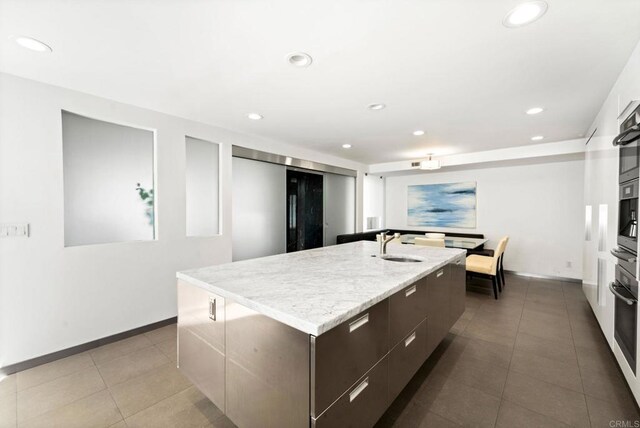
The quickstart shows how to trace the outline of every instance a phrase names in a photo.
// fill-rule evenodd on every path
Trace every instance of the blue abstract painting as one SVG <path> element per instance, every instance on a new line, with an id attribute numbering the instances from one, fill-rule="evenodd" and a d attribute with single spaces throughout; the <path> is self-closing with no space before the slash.
<path id="1" fill-rule="evenodd" d="M 476 182 L 466 182 L 464 183 L 452 183 L 421 185 L 408 185 L 408 225 L 413 226 L 448 227 L 457 228 L 476 228 Z"/>

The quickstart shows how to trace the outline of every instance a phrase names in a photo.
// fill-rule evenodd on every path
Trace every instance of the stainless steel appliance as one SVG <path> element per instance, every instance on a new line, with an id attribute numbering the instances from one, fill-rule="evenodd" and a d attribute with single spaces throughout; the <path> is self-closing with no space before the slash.
<path id="1" fill-rule="evenodd" d="M 615 281 L 609 284 L 609 289 L 615 295 L 614 336 L 617 344 L 635 375 L 636 371 L 637 323 L 638 301 L 638 282 L 636 278 L 638 246 L 638 206 L 640 170 L 640 106 L 638 106 L 620 126 L 620 133 L 613 141 L 613 146 L 620 146 L 619 159 L 619 210 L 617 239 L 618 247 L 610 252 L 619 260 L 615 269 Z"/>
<path id="2" fill-rule="evenodd" d="M 636 329 L 637 323 L 638 289 L 638 282 L 632 274 L 626 271 L 618 264 L 616 268 L 615 281 L 609 284 L 610 291 L 615 295 L 614 337 L 618 345 L 630 366 L 634 374 L 636 373 L 636 347 L 637 333 Z"/>
<path id="3" fill-rule="evenodd" d="M 620 133 L 613 141 L 613 146 L 620 146 L 619 171 L 619 182 L 622 183 L 638 178 L 640 175 L 640 106 L 638 106 L 620 126 Z"/>

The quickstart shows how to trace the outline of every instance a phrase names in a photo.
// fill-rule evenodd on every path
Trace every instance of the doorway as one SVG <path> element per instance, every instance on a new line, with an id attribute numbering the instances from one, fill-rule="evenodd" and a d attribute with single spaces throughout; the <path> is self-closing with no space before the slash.
<path id="1" fill-rule="evenodd" d="M 287 252 L 292 252 L 321 247 L 323 246 L 324 230 L 323 194 L 324 180 L 323 175 L 319 174 L 288 169 L 287 174 Z"/>

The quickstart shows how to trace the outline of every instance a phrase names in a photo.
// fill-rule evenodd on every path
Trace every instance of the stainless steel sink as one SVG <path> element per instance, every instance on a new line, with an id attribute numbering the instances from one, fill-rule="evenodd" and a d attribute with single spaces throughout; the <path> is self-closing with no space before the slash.
<path id="1" fill-rule="evenodd" d="M 400 255 L 383 255 L 378 257 L 382 258 L 381 259 L 389 261 L 399 262 L 410 263 L 423 262 L 424 260 L 420 258 L 408 256 Z"/>

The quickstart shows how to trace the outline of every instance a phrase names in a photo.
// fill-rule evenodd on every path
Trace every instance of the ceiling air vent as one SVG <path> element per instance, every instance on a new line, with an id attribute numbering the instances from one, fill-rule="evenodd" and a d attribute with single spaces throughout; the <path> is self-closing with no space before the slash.
<path id="1" fill-rule="evenodd" d="M 411 167 L 418 167 L 420 166 L 420 162 L 419 161 L 417 162 L 413 162 L 411 163 Z"/>

